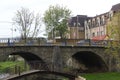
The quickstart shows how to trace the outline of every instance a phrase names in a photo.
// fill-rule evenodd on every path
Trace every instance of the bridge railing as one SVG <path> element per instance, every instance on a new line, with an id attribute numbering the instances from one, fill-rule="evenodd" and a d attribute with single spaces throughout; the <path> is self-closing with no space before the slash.
<path id="1" fill-rule="evenodd" d="M 29 38 L 25 39 L 21 38 L 23 39 L 19 38 L 0 38 L 0 46 L 16 46 L 23 45 L 21 46 L 28 45 L 43 45 L 47 43 L 45 42 L 47 42 L 45 38 Z"/>
<path id="2" fill-rule="evenodd" d="M 68 46 L 108 46 L 108 43 L 112 41 L 108 40 L 96 40 L 96 41 L 88 39 L 84 40 L 83 39 L 70 41 L 69 39 L 62 41 L 57 41 L 57 40 L 54 42 L 49 42 L 44 38 L 29 38 L 25 39 L 17 38 L 0 38 L 0 46 L 23 46 L 30 45 L 28 46 L 33 45 L 38 45 L 49 46 L 53 45 Z"/>

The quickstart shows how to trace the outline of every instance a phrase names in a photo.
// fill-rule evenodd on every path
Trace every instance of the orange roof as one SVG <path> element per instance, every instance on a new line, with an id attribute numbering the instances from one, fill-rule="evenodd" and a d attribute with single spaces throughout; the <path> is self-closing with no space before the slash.
<path id="1" fill-rule="evenodd" d="M 103 36 L 98 36 L 92 37 L 92 40 L 105 40 L 107 36 L 108 35 L 101 35 Z"/>

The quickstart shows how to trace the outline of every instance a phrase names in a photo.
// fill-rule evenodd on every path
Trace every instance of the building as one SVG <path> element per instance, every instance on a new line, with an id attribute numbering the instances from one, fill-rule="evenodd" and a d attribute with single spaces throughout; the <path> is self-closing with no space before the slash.
<path id="1" fill-rule="evenodd" d="M 89 17 L 85 15 L 78 15 L 74 17 L 72 17 L 69 21 L 69 28 L 70 32 L 69 36 L 70 34 L 70 39 L 84 39 L 99 40 L 106 40 L 108 38 L 107 27 L 108 26 L 106 26 L 109 21 L 111 21 L 111 19 L 115 13 L 120 11 L 120 2 L 119 4 L 113 5 L 110 11 L 107 12 L 99 15 L 97 15 L 93 17 Z"/>
<path id="2" fill-rule="evenodd" d="M 69 24 L 68 22 L 70 34 L 68 35 L 70 35 L 70 39 L 85 39 L 84 33 L 85 34 L 84 26 L 84 22 L 88 17 L 85 15 L 78 15 L 74 17 L 71 17 L 69 20 Z"/>
<path id="3" fill-rule="evenodd" d="M 94 17 L 90 19 L 86 20 L 85 21 L 85 27 L 84 25 L 85 29 L 85 39 L 98 40 L 104 40 L 108 39 L 109 34 L 107 32 L 107 26 L 106 26 L 109 21 L 110 23 L 111 19 L 116 12 L 120 11 L 120 3 L 118 4 L 117 4 L 113 6 L 112 7 L 110 11 L 103 14 L 97 15 Z"/>
<path id="4" fill-rule="evenodd" d="M 84 25 L 85 29 L 85 39 L 99 40 L 104 40 L 107 36 L 107 32 L 106 28 L 107 30 L 106 25 L 108 21 L 109 21 L 112 16 L 113 15 L 111 11 L 100 15 L 98 15 L 92 18 L 85 21 L 85 27 Z"/>

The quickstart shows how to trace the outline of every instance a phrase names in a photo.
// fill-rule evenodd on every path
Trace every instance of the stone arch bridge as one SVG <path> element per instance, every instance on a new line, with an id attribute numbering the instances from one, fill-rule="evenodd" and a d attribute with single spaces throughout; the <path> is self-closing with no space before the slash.
<path id="1" fill-rule="evenodd" d="M 107 71 L 118 70 L 118 69 L 116 65 L 118 64 L 114 63 L 113 59 L 111 59 L 107 53 L 105 53 L 106 48 L 105 47 L 89 46 L 1 46 L 0 49 L 0 60 L 2 61 L 7 59 L 9 55 L 18 55 L 24 58 L 27 63 L 32 67 L 30 68 L 37 68 L 56 71 L 62 71 L 70 69 L 72 72 L 72 70 L 76 70 L 82 72 L 86 72 L 103 71 Z M 113 64 L 112 62 L 113 60 Z M 112 66 L 113 65 L 115 66 Z"/>

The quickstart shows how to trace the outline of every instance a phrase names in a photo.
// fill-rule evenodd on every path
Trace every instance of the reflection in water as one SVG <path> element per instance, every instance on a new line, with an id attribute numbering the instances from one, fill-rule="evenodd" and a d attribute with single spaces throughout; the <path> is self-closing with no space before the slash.
<path id="1" fill-rule="evenodd" d="M 61 76 L 50 74 L 38 74 L 40 73 L 32 75 L 27 76 L 17 79 L 14 80 L 69 80 L 69 79 Z"/>

